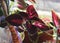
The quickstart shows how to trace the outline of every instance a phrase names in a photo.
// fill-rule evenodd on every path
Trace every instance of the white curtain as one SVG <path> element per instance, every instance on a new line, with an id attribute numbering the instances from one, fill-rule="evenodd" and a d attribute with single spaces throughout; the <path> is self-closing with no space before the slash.
<path id="1" fill-rule="evenodd" d="M 45 11 L 43 10 L 47 11 L 51 11 L 49 10 L 53 9 L 58 12 L 60 12 L 60 0 L 35 0 L 36 2 L 36 9 L 38 10 L 42 10 Z"/>

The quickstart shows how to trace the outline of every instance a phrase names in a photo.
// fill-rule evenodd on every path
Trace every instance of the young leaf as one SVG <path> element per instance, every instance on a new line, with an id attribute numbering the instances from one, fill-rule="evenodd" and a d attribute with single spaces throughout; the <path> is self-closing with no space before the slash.
<path id="1" fill-rule="evenodd" d="M 38 15 L 33 6 L 34 5 L 29 5 L 26 10 L 30 19 L 32 19 L 34 17 L 38 17 Z"/>
<path id="2" fill-rule="evenodd" d="M 36 21 L 32 24 L 34 25 L 40 29 L 40 30 L 44 31 L 49 30 L 49 27 L 46 25 L 40 22 Z"/>
<path id="3" fill-rule="evenodd" d="M 59 18 L 55 12 L 55 11 L 52 10 L 52 16 L 53 22 L 56 27 L 59 27 L 60 23 L 60 22 Z"/>

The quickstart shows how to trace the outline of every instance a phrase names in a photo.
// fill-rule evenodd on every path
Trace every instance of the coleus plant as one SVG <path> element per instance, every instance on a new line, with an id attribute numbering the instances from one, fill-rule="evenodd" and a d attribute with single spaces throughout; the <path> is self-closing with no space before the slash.
<path id="1" fill-rule="evenodd" d="M 23 40 L 23 43 L 28 43 L 31 42 L 31 43 L 42 43 L 43 41 L 46 41 L 46 40 L 51 40 L 52 38 L 51 34 L 49 35 L 49 33 L 46 33 L 47 30 L 49 30 L 49 27 L 40 18 L 38 18 L 38 15 L 35 10 L 33 6 L 31 5 L 27 7 L 27 12 L 19 12 L 18 14 L 13 14 L 13 15 L 10 15 L 6 17 L 6 20 L 10 24 L 14 26 L 21 26 L 22 27 L 22 29 L 26 36 L 25 39 Z M 39 32 L 41 32 L 42 31 L 42 33 L 40 35 Z M 19 31 L 19 29 L 18 30 L 20 33 L 21 31 Z M 44 35 L 46 35 L 45 37 Z M 28 42 L 28 40 L 30 41 Z M 23 29 L 26 28 L 26 29 Z M 48 37 L 46 38 L 46 37 Z M 39 41 L 39 40 L 41 40 Z M 51 28 L 50 28 L 51 29 Z M 26 34 L 27 34 L 27 35 Z M 36 38 L 36 39 L 35 38 Z"/>
<path id="2" fill-rule="evenodd" d="M 57 27 L 58 29 L 60 22 L 58 15 L 54 12 L 56 11 L 52 10 L 52 16 L 53 22 L 56 28 Z"/>
<path id="3" fill-rule="evenodd" d="M 21 12 L 19 14 L 10 15 L 6 17 L 6 21 L 8 21 L 9 24 L 13 25 L 13 26 L 9 26 L 11 32 L 14 37 L 13 37 L 13 41 L 16 43 L 20 43 L 20 42 L 17 37 L 16 31 L 13 26 L 21 26 L 22 27 L 22 29 L 26 36 L 24 40 L 23 43 L 29 43 L 30 42 L 30 43 L 42 43 L 43 41 L 50 40 L 52 39 L 52 36 L 51 36 L 48 33 L 46 33 L 49 30 L 49 27 L 41 19 L 38 18 L 38 16 L 36 12 L 31 4 L 31 6 L 28 6 L 28 8 L 27 8 L 27 13 L 26 12 Z M 55 27 L 59 28 L 59 24 L 60 24 L 60 22 L 58 21 L 59 19 L 58 16 L 55 14 L 55 12 L 52 11 L 52 18 L 53 18 L 53 21 L 55 25 Z M 25 28 L 23 26 L 24 25 L 26 29 L 26 31 L 25 30 L 23 30 Z M 38 32 L 41 32 L 42 31 L 42 33 L 39 34 Z M 19 32 L 22 32 L 18 30 Z M 13 33 L 15 34 L 13 35 Z M 23 16 L 26 15 L 26 16 Z M 17 40 L 14 40 L 17 39 Z M 17 42 L 14 41 L 17 41 Z M 30 8 L 32 8 L 30 9 Z M 27 16 L 27 15 L 29 15 Z M 55 18 L 57 18 L 55 19 Z M 50 28 L 51 29 L 51 28 Z M 46 30 L 45 29 L 46 29 Z M 31 31 L 31 32 L 30 32 Z M 15 35 L 15 36 L 14 35 Z M 16 38 L 15 38 L 16 37 Z M 36 40 L 35 40 L 36 39 Z"/>

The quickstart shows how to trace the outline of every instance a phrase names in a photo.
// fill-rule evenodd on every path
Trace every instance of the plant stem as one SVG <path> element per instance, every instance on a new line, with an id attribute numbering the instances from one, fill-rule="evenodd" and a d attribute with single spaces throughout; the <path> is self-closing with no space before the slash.
<path id="1" fill-rule="evenodd" d="M 53 43 L 58 43 L 58 37 L 57 28 L 54 27 L 53 30 L 53 40 L 55 40 L 55 42 Z"/>

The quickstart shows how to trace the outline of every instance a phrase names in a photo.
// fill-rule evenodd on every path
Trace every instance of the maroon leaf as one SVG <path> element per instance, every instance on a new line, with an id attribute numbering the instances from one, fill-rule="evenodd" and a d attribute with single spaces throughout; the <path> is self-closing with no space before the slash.
<path id="1" fill-rule="evenodd" d="M 38 15 L 33 6 L 34 5 L 31 5 L 27 7 L 27 12 L 30 19 L 32 19 L 34 17 L 38 17 Z"/>
<path id="2" fill-rule="evenodd" d="M 43 31 L 48 30 L 49 30 L 49 27 L 46 25 L 37 21 L 36 21 L 32 24 L 34 25 L 39 28 L 39 29 Z"/>
<path id="3" fill-rule="evenodd" d="M 60 23 L 59 18 L 56 13 L 52 10 L 52 16 L 53 22 L 56 27 L 59 27 Z"/>
<path id="4" fill-rule="evenodd" d="M 21 25 L 23 22 L 23 20 L 21 16 L 17 14 L 12 14 L 14 15 L 11 15 L 7 17 L 6 18 L 6 19 L 8 22 L 9 23 L 12 25 L 17 26 Z"/>
<path id="5" fill-rule="evenodd" d="M 19 12 L 18 14 L 14 14 L 7 17 L 6 19 L 10 24 L 15 25 L 17 26 L 22 24 L 24 20 L 28 20 L 28 14 L 25 12 Z"/>

